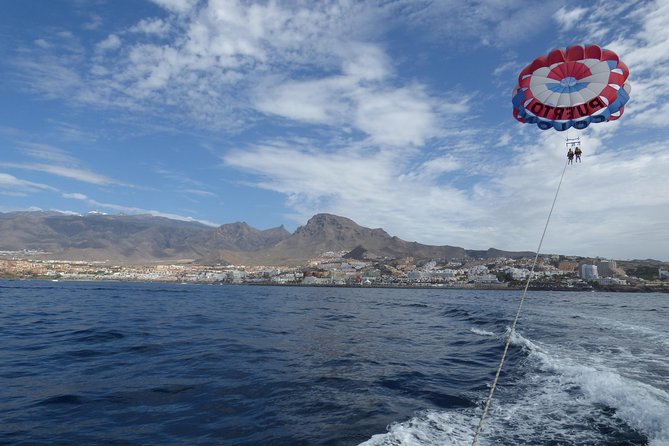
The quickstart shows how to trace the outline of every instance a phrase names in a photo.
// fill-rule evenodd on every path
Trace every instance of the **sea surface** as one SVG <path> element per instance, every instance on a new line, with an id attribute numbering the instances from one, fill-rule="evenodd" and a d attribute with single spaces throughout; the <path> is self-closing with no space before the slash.
<path id="1" fill-rule="evenodd" d="M 160 284 L 152 283 L 0 281 L 0 445 L 470 445 L 522 292 L 439 289 L 373 289 Z M 669 295 L 584 292 L 529 292 L 484 428 L 478 445 L 669 445 Z"/>

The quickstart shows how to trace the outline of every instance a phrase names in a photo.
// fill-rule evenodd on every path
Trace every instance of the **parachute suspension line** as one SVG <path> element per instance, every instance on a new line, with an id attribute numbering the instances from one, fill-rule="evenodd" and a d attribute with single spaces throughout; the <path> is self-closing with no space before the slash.
<path id="1" fill-rule="evenodd" d="M 544 228 L 536 253 L 533 263 L 524 288 L 523 293 L 518 305 L 515 317 L 507 336 L 503 352 L 487 399 L 478 425 L 472 442 L 472 446 L 476 446 L 481 433 L 485 418 L 489 409 L 492 399 L 504 362 L 507 353 L 519 318 L 524 300 L 525 300 L 529 285 L 535 269 L 545 235 L 555 206 L 560 189 L 566 171 L 567 161 L 565 164 Z"/>

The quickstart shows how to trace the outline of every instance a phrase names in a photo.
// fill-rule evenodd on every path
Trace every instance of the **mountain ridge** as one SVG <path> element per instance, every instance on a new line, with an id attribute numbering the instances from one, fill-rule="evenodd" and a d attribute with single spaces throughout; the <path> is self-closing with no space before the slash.
<path id="1" fill-rule="evenodd" d="M 405 241 L 389 234 L 383 228 L 369 228 L 361 226 L 349 218 L 325 213 L 316 214 L 291 234 L 284 226 L 261 230 L 252 227 L 245 222 L 235 222 L 214 227 L 193 221 L 185 221 L 147 215 L 115 215 L 99 214 L 73 215 L 55 212 L 27 212 L 0 213 L 0 251 L 35 251 L 34 258 L 69 260 L 106 261 L 111 263 L 132 264 L 181 261 L 213 264 L 282 265 L 301 265 L 327 251 L 352 252 L 367 259 L 413 257 L 417 259 L 483 257 L 495 256 L 520 257 L 534 254 L 526 251 L 516 252 L 502 251 L 492 248 L 486 251 L 472 250 L 447 245 L 437 246 Z"/>

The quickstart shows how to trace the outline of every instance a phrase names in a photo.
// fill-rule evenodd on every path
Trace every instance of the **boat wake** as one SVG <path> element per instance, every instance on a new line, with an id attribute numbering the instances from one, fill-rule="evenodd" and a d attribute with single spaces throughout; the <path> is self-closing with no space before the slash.
<path id="1" fill-rule="evenodd" d="M 655 446 L 669 446 L 669 394 L 632 376 L 625 376 L 616 369 L 607 366 L 605 361 L 587 357 L 586 352 L 570 350 L 565 347 L 534 342 L 515 332 L 511 340 L 511 348 L 520 349 L 525 358 L 519 362 L 520 372 L 512 375 L 519 378 L 500 381 L 479 442 L 480 445 L 499 444 L 531 445 L 550 444 L 646 445 Z M 470 445 L 481 414 L 485 394 L 480 396 L 481 406 L 476 408 L 455 408 L 444 411 L 429 410 L 418 413 L 411 419 L 389 425 L 387 433 L 375 435 L 360 446 L 395 446 Z"/>

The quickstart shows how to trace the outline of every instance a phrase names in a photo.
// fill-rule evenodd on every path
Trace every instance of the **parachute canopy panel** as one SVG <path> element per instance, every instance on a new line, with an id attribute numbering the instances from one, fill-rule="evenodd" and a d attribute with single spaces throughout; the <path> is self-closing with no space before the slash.
<path id="1" fill-rule="evenodd" d="M 627 81 L 629 74 L 629 69 L 614 52 L 595 45 L 577 45 L 562 49 L 555 49 L 548 54 L 539 57 L 521 71 L 512 99 L 514 116 L 519 122 L 535 124 L 543 130 L 553 128 L 559 131 L 566 130 L 571 127 L 583 129 L 592 123 L 598 123 L 617 119 L 624 113 L 624 106 L 628 101 L 631 88 Z"/>

